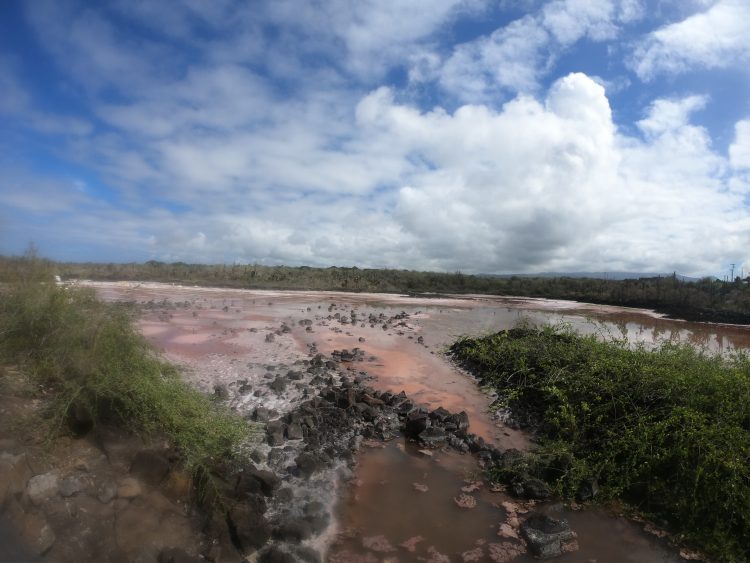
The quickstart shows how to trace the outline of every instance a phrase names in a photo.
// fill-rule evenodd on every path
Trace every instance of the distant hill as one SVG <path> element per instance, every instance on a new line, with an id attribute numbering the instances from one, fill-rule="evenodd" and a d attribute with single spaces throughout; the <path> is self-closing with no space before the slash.
<path id="1" fill-rule="evenodd" d="M 482 276 L 505 279 L 513 277 L 524 278 L 583 278 L 598 279 L 619 280 L 662 277 L 671 277 L 673 273 L 635 272 L 612 271 L 614 272 L 546 272 L 531 274 L 504 274 L 500 275 L 486 274 L 478 274 Z M 698 281 L 702 278 L 691 277 L 677 274 L 677 278 L 681 281 L 691 282 Z"/>

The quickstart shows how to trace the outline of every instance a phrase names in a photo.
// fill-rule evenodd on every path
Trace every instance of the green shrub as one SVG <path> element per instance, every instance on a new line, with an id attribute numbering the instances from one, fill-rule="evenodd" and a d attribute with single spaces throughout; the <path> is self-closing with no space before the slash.
<path id="1" fill-rule="evenodd" d="M 132 311 L 122 304 L 109 304 L 98 301 L 91 289 L 60 287 L 51 281 L 44 263 L 32 257 L 26 260 L 13 280 L 3 285 L 0 295 L 0 356 L 4 362 L 20 364 L 42 386 L 52 392 L 47 415 L 55 430 L 62 430 L 73 414 L 94 424 L 111 423 L 143 435 L 165 435 L 180 451 L 187 467 L 194 469 L 220 459 L 233 456 L 250 433 L 247 423 L 183 381 L 175 368 L 158 356 L 132 325 Z"/>
<path id="2" fill-rule="evenodd" d="M 533 420 L 541 440 L 540 447 L 524 459 L 525 470 L 547 479 L 564 497 L 574 497 L 582 481 L 598 479 L 601 500 L 621 499 L 652 517 L 666 519 L 682 539 L 699 545 L 722 561 L 750 561 L 750 361 L 743 353 L 725 357 L 707 354 L 687 345 L 664 344 L 656 350 L 629 346 L 624 342 L 605 342 L 558 329 L 517 328 L 481 338 L 460 340 L 450 349 L 455 358 L 496 389 L 507 406 Z M 507 468 L 497 468 L 495 477 L 502 477 Z"/>

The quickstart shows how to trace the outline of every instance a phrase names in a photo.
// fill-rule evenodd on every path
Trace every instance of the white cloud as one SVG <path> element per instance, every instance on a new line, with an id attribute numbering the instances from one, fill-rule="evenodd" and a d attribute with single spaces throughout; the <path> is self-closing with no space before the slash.
<path id="1" fill-rule="evenodd" d="M 536 89 L 539 77 L 547 64 L 543 49 L 549 42 L 548 32 L 533 18 L 527 16 L 495 31 L 489 36 L 458 46 L 444 64 L 439 74 L 440 83 L 443 88 L 464 100 L 483 100 L 499 89 L 509 89 L 513 91 L 529 92 Z"/>
<path id="2" fill-rule="evenodd" d="M 632 66 L 641 79 L 649 80 L 660 74 L 680 74 L 696 68 L 726 68 L 738 65 L 750 65 L 750 34 L 747 30 L 747 23 L 750 19 L 750 4 L 745 0 L 722 0 L 710 6 L 706 11 L 692 15 L 679 22 L 664 26 L 648 35 L 637 47 L 633 57 Z"/>
<path id="3" fill-rule="evenodd" d="M 425 5 L 379 2 L 316 4 L 280 1 L 262 5 L 255 16 L 241 4 L 192 2 L 165 10 L 162 4 L 121 2 L 106 10 L 39 1 L 29 8 L 33 25 L 64 71 L 67 89 L 89 106 L 103 127 L 72 136 L 56 150 L 111 188 L 107 202 L 97 198 L 97 189 L 77 190 L 73 181 L 33 182 L 34 173 L 3 184 L 1 203 L 9 216 L 27 217 L 28 237 L 65 241 L 70 248 L 125 248 L 122 256 L 210 262 L 233 259 L 294 264 L 343 264 L 494 272 L 528 270 L 640 270 L 710 272 L 750 245 L 747 207 L 748 125 L 741 121 L 728 157 L 717 153 L 706 130 L 691 123 L 691 116 L 710 102 L 706 96 L 660 98 L 649 105 L 635 137 L 617 129 L 604 87 L 584 73 L 571 73 L 544 89 L 540 84 L 559 52 L 581 40 L 602 41 L 614 38 L 625 24 L 643 16 L 641 2 L 557 0 L 478 40 L 460 45 L 444 61 L 434 43 L 448 21 L 476 4 L 447 1 Z M 428 111 L 407 101 L 412 91 L 383 86 L 385 73 L 408 62 L 412 90 L 436 79 L 464 103 L 455 109 L 434 90 L 436 107 Z M 7 95 L 0 99 L 6 114 L 18 111 L 39 125 L 44 117 L 21 82 L 0 72 Z M 151 25 L 143 43 L 122 36 L 109 11 L 138 25 Z M 216 30 L 213 38 L 196 38 L 194 26 Z M 267 41 L 263 26 L 271 26 L 285 41 Z M 174 26 L 165 37 L 155 32 L 158 20 Z M 34 209 L 33 198 L 45 200 L 50 209 Z M 188 41 L 194 54 L 188 58 L 178 46 Z"/>
<path id="4" fill-rule="evenodd" d="M 651 104 L 647 117 L 639 121 L 637 124 L 642 131 L 650 136 L 656 136 L 688 124 L 690 116 L 694 112 L 703 109 L 709 101 L 707 96 L 692 95 L 681 99 L 660 99 L 656 100 Z"/>
<path id="5" fill-rule="evenodd" d="M 746 169 L 750 170 L 750 120 L 740 120 L 735 127 L 735 137 L 733 142 L 729 149 L 730 162 L 734 168 L 741 169 Z"/>
<path id="6" fill-rule="evenodd" d="M 585 37 L 593 41 L 614 40 L 623 25 L 633 22 L 643 16 L 642 4 L 635 0 L 606 0 L 595 2 L 584 0 L 555 0 L 545 4 L 538 10 L 497 29 L 490 34 L 457 46 L 437 73 L 441 86 L 462 101 L 488 103 L 503 97 L 509 92 L 536 93 L 542 78 L 547 75 L 561 53 Z"/>
<path id="7" fill-rule="evenodd" d="M 518 97 L 496 112 L 483 106 L 464 106 L 452 115 L 439 112 L 424 113 L 396 104 L 382 89 L 362 102 L 359 114 L 385 127 L 383 134 L 410 143 L 398 150 L 418 151 L 434 168 L 414 175 L 400 193 L 395 218 L 431 266 L 449 270 L 459 267 L 485 271 L 603 269 L 671 270 L 703 272 L 719 267 L 716 257 L 743 252 L 750 241 L 748 212 L 739 196 L 726 190 L 726 160 L 713 151 L 706 130 L 688 123 L 689 110 L 699 108 L 701 99 L 655 101 L 642 126 L 650 131 L 645 141 L 617 133 L 603 88 L 582 74 L 573 74 L 553 84 L 543 105 L 530 97 Z"/>

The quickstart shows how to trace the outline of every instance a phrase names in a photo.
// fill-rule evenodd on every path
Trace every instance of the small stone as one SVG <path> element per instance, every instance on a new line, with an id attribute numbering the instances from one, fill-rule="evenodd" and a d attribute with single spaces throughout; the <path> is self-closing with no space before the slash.
<path id="1" fill-rule="evenodd" d="M 413 488 L 417 491 L 424 493 L 429 491 L 429 487 L 427 485 L 420 483 L 415 483 L 417 482 L 413 483 Z"/>
<path id="2" fill-rule="evenodd" d="M 129 477 L 122 480 L 117 490 L 117 495 L 119 498 L 128 499 L 134 498 L 142 494 L 142 486 L 137 479 Z"/>

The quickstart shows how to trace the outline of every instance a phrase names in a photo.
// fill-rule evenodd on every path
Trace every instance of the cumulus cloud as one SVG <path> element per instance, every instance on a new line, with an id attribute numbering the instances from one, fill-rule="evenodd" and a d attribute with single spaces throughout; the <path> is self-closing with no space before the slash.
<path id="1" fill-rule="evenodd" d="M 688 117 L 704 100 L 659 100 L 652 105 L 641 126 L 649 132 L 646 141 L 624 135 L 616 130 L 603 88 L 583 74 L 575 73 L 554 83 L 543 102 L 527 96 L 518 97 L 496 112 L 484 106 L 464 106 L 451 115 L 441 112 L 422 113 L 397 104 L 382 90 L 374 93 L 360 104 L 360 117 L 377 122 L 390 137 L 409 140 L 409 150 L 419 152 L 434 168 L 412 176 L 410 184 L 400 190 L 395 218 L 434 267 L 445 269 L 470 264 L 473 270 L 505 271 L 591 268 L 595 266 L 653 270 L 678 265 L 685 271 L 701 271 L 714 263 L 719 238 L 723 249 L 740 252 L 750 239 L 743 231 L 749 220 L 741 199 L 725 192 L 724 159 L 713 151 L 706 131 L 689 123 Z"/>
<path id="2" fill-rule="evenodd" d="M 750 35 L 747 31 L 747 23 L 750 18 L 750 4 L 745 0 L 722 0 L 712 5 L 705 11 L 690 16 L 679 22 L 664 26 L 649 34 L 637 47 L 633 57 L 632 66 L 641 79 L 650 80 L 660 74 L 679 74 L 695 68 L 727 68 L 732 66 L 750 64 Z"/>

